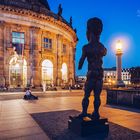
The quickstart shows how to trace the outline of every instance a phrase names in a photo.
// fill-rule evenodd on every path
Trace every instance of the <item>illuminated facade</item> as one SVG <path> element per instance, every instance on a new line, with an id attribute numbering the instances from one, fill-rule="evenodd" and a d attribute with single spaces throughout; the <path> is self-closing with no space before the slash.
<path id="1" fill-rule="evenodd" d="M 104 69 L 104 84 L 107 85 L 116 85 L 117 74 L 115 66 L 114 68 L 108 68 Z M 131 82 L 131 78 L 130 69 L 122 69 L 121 73 L 121 77 L 122 81 L 126 84 L 124 85 L 128 85 L 131 84 L 130 80 Z"/>
<path id="2" fill-rule="evenodd" d="M 116 67 L 112 67 L 114 68 L 104 68 L 104 78 L 103 76 L 104 85 L 116 85 L 117 77 Z M 126 84 L 124 85 L 127 85 L 131 84 L 131 78 L 130 69 L 122 69 L 121 76 L 122 81 Z M 81 83 L 85 83 L 86 80 L 86 76 L 77 76 L 77 82 L 79 83 L 83 82 Z"/>
<path id="3" fill-rule="evenodd" d="M 75 32 L 70 24 L 64 19 L 59 15 L 55 14 L 51 11 L 47 1 L 43 0 L 33 0 L 35 1 L 28 0 L 1 0 L 0 3 L 0 65 L 0 85 L 8 85 L 11 87 L 25 87 L 28 85 L 32 85 L 37 87 L 43 84 L 43 83 L 48 84 L 58 85 L 59 86 L 63 84 L 75 84 L 75 49 L 77 41 L 77 37 Z"/>

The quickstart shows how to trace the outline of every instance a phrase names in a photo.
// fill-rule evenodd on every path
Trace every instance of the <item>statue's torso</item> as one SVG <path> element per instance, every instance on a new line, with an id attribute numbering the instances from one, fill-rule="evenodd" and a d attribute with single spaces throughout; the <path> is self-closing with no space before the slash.
<path id="1" fill-rule="evenodd" d="M 88 64 L 88 73 L 90 73 L 90 77 L 103 77 L 103 70 L 102 68 L 103 60 L 102 60 L 105 53 L 106 55 L 106 49 L 101 43 L 97 42 L 93 44 L 89 44 L 84 47 L 84 50 L 87 58 Z"/>

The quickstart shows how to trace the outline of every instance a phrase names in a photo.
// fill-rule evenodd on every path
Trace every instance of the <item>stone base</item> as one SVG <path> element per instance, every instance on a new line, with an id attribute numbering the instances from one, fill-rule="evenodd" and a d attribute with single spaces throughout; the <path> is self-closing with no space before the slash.
<path id="1" fill-rule="evenodd" d="M 68 123 L 68 127 L 70 130 L 78 135 L 82 136 L 83 137 L 96 134 L 103 134 L 108 135 L 109 130 L 109 126 L 108 119 L 104 118 L 100 118 L 99 120 L 94 120 L 90 119 L 92 118 L 86 117 L 82 119 L 78 118 L 79 117 L 74 117 L 70 116 L 69 119 Z"/>

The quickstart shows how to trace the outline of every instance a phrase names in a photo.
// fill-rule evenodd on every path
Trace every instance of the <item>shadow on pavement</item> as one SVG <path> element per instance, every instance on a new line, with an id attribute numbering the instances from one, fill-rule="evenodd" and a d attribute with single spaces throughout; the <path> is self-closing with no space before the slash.
<path id="1" fill-rule="evenodd" d="M 75 110 L 64 110 L 66 111 L 61 111 L 51 112 L 41 113 L 31 114 L 31 115 L 34 119 L 44 131 L 51 140 L 94 140 L 92 139 L 97 140 L 133 140 L 140 139 L 140 133 L 129 129 L 116 124 L 110 122 L 109 124 L 110 130 L 109 135 L 107 136 L 104 134 L 98 134 L 93 136 L 93 135 L 89 137 L 85 137 L 83 138 L 69 131 L 68 126 L 68 120 L 70 115 L 74 115 L 74 116 L 79 114 L 79 112 Z"/>

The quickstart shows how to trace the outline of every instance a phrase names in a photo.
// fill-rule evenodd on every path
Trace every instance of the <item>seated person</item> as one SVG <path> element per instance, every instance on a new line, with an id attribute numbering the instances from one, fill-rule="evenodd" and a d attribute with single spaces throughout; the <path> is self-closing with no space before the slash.
<path id="1" fill-rule="evenodd" d="M 28 89 L 27 87 L 26 92 L 24 96 L 24 99 L 27 100 L 34 100 L 38 99 L 38 97 L 31 94 L 31 91 L 29 87 Z"/>

